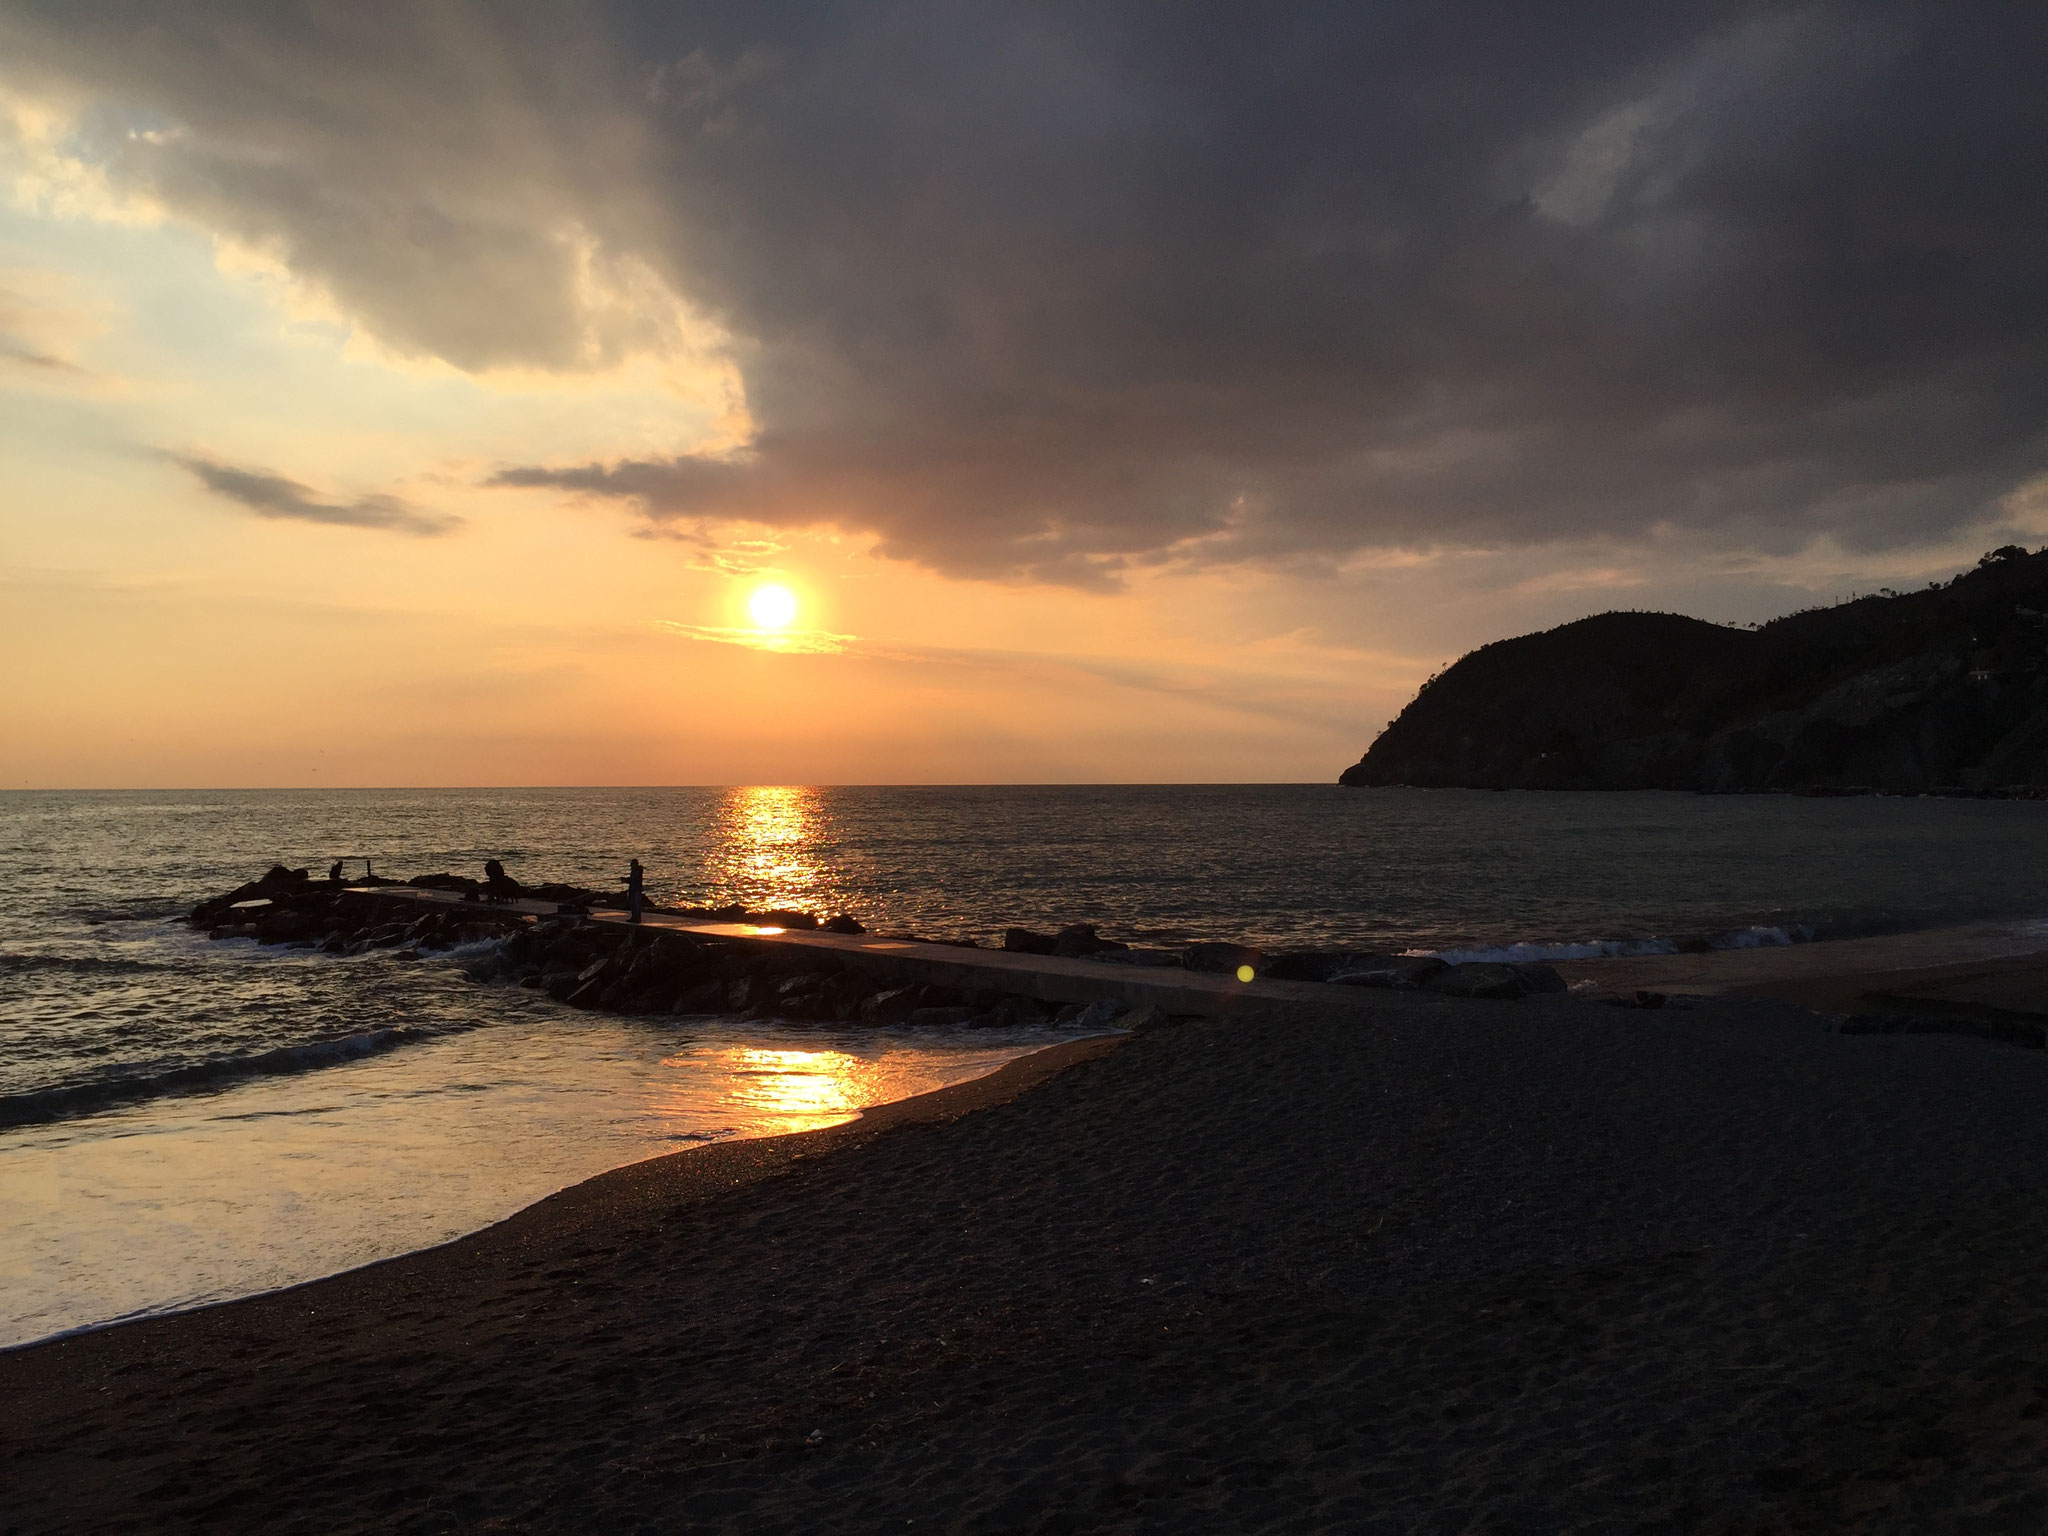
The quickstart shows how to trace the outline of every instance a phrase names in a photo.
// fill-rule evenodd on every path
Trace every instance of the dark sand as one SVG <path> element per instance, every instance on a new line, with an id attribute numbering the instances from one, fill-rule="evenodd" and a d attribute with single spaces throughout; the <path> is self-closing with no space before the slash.
<path id="1" fill-rule="evenodd" d="M 1291 1010 L 1151 1031 L 1010 1097 L 1047 1059 L 831 1133 L 699 1150 L 605 1176 L 465 1242 L 282 1294 L 0 1355 L 0 1528 L 12 1531 L 1235 1531 L 2040 1530 L 2048 1516 L 2048 1053 L 1943 1036 L 1838 1036 L 1791 1004 L 1730 997 L 1684 1012 L 1373 995 L 1342 1011 Z"/>

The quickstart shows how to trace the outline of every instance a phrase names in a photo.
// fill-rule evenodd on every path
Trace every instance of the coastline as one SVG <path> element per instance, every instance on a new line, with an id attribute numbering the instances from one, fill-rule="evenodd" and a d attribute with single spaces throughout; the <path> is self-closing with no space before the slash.
<path id="1" fill-rule="evenodd" d="M 722 1047 L 695 1032 L 657 1064 L 663 1046 L 630 1054 L 621 1044 L 637 1037 L 598 1020 L 574 1037 L 582 1058 L 517 1025 L 448 1037 L 402 1059 L 375 1059 L 341 1088 L 295 1076 L 241 1085 L 226 1097 L 189 1101 L 189 1119 L 116 1118 L 112 1133 L 85 1125 L 29 1129 L 53 1145 L 12 1149 L 10 1198 L 2 1200 L 13 1247 L 0 1352 L 276 1294 L 468 1240 L 584 1184 L 641 1164 L 751 1141 L 770 1141 L 924 1112 L 933 1095 L 982 1081 L 1018 1060 L 1076 1039 L 963 1049 L 957 1067 L 945 1051 L 843 1055 L 805 1032 Z M 757 1100 L 724 1099 L 734 1128 L 717 1133 L 664 1133 L 664 1127 L 712 1122 L 698 1101 L 672 1098 L 678 1080 L 707 1087 L 706 1100 L 753 1091 Z M 59 1265 L 38 1258 L 67 1240 L 62 1204 L 83 1204 L 106 1232 Z M 566 1082 L 536 1098 L 535 1072 L 558 1073 Z M 407 1178 L 402 1198 L 375 1187 L 394 1173 Z M 832 1119 L 822 1094 L 850 1098 Z"/>
<path id="2" fill-rule="evenodd" d="M 1549 997 L 1510 1004 L 1386 993 L 1059 1045 L 976 1080 L 802 1136 L 722 1144 L 613 1171 L 458 1243 L 270 1295 L 0 1355 L 0 1436 L 9 1452 L 19 1532 L 140 1529 L 479 1530 L 1118 1529 L 1605 1524 L 1919 1528 L 1966 1510 L 2016 1526 L 2048 1510 L 2035 1418 L 2048 1404 L 2048 1306 L 2032 1276 L 2048 1227 L 2048 1058 L 1974 1040 L 1842 1037 L 1788 1004 L 1736 996 L 1657 1016 Z"/>

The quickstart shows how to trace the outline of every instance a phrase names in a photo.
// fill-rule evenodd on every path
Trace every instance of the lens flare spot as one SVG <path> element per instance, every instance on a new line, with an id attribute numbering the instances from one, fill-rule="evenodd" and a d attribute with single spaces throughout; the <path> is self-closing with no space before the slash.
<path id="1" fill-rule="evenodd" d="M 758 588 L 751 595 L 748 602 L 748 611 L 755 625 L 764 630 L 781 630 L 787 628 L 796 618 L 798 603 L 795 594 L 785 586 L 770 584 Z"/>
<path id="2" fill-rule="evenodd" d="M 1255 972 L 1251 965 L 1240 965 L 1236 971 L 1236 978 L 1242 983 L 1250 983 L 1254 978 Z"/>

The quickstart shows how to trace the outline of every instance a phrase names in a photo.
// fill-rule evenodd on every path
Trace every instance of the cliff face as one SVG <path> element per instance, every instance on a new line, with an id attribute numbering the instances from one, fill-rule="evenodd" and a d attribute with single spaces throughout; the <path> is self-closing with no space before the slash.
<path id="1" fill-rule="evenodd" d="M 1614 789 L 1970 791 L 2048 785 L 2048 556 L 2007 547 L 1944 586 L 1793 614 L 1751 632 L 1666 613 L 1610 613 L 1482 647 L 1430 681 L 1339 782 L 1355 786 Z"/>

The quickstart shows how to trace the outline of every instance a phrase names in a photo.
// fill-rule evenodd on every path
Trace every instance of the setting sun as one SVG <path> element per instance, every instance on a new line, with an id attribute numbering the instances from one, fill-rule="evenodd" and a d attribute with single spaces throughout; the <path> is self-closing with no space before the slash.
<path id="1" fill-rule="evenodd" d="M 787 587 L 772 584 L 762 586 L 752 593 L 748 603 L 748 611 L 754 623 L 762 629 L 779 630 L 788 627 L 796 616 L 798 605 L 796 597 Z"/>

